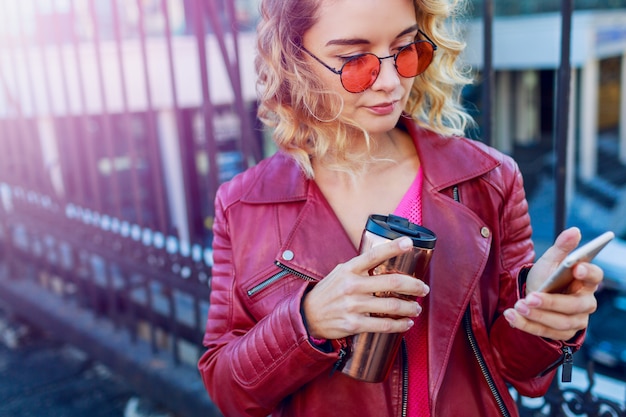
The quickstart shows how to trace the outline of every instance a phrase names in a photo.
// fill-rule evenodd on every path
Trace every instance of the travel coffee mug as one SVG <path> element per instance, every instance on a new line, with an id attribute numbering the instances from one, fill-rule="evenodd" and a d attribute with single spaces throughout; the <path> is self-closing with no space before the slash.
<path id="1" fill-rule="evenodd" d="M 403 273 L 420 279 L 424 278 L 437 239 L 433 232 L 421 226 L 411 223 L 407 219 L 390 214 L 389 216 L 373 215 L 369 217 L 362 235 L 359 252 L 362 253 L 382 243 L 405 236 L 411 237 L 413 244 L 413 249 L 390 259 L 370 270 L 369 274 L 373 276 L 390 273 Z M 385 380 L 392 366 L 394 359 L 401 344 L 403 333 L 364 333 L 354 335 L 348 357 L 342 369 L 343 373 L 357 379 L 369 382 L 381 382 Z M 406 299 L 415 299 L 412 297 L 392 292 L 383 292 L 374 294 L 380 297 L 396 297 Z"/>

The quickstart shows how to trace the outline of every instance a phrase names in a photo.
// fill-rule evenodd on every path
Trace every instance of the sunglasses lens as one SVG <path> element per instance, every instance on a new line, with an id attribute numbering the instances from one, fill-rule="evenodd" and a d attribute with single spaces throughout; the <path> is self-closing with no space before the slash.
<path id="1" fill-rule="evenodd" d="M 343 87 L 349 92 L 356 93 L 364 91 L 372 85 L 376 80 L 380 71 L 380 61 L 374 54 L 363 54 L 352 59 L 345 63 L 342 69 L 341 79 Z"/>
<path id="2" fill-rule="evenodd" d="M 415 76 L 422 74 L 428 67 L 431 63 L 433 58 L 434 52 L 433 45 L 426 41 L 419 41 L 414 44 L 416 49 L 418 57 L 419 57 L 418 61 L 417 70 Z"/>
<path id="3" fill-rule="evenodd" d="M 398 73 L 402 76 L 406 78 L 414 77 L 419 73 L 418 68 L 419 64 L 421 64 L 421 56 L 418 56 L 417 44 L 413 43 L 403 48 L 398 54 L 396 60 L 396 66 Z"/>
<path id="4" fill-rule="evenodd" d="M 431 43 L 424 41 L 417 41 L 401 50 L 398 54 L 396 62 L 396 66 L 399 74 L 404 77 L 409 78 L 419 75 L 425 71 L 432 61 L 434 51 Z"/>

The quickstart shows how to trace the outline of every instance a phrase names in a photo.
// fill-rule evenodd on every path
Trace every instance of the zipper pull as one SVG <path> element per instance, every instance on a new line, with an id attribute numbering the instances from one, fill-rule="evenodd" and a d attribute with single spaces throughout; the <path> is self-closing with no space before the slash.
<path id="1" fill-rule="evenodd" d="M 573 360 L 573 354 L 570 346 L 563 346 L 562 350 L 564 354 L 564 360 L 562 366 L 562 372 L 561 381 L 565 383 L 566 382 L 571 382 L 572 378 Z"/>
<path id="2" fill-rule="evenodd" d="M 329 377 L 331 377 L 335 372 L 343 367 L 343 363 L 348 353 L 348 347 L 346 342 L 342 340 L 342 341 L 339 342 L 341 347 L 340 348 L 338 354 L 338 358 L 333 367 L 330 373 Z"/>

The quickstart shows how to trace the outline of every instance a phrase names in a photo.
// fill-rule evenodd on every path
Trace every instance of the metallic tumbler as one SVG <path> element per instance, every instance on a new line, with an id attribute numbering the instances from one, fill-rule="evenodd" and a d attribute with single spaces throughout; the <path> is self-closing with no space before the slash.
<path id="1" fill-rule="evenodd" d="M 412 250 L 390 259 L 377 266 L 368 272 L 371 276 L 389 273 L 403 273 L 420 279 L 424 278 L 437 239 L 433 232 L 421 226 L 411 223 L 407 219 L 390 214 L 389 216 L 377 215 L 370 216 L 363 232 L 359 251 L 362 253 L 381 243 L 405 236 L 411 237 L 413 244 Z M 394 359 L 401 344 L 403 333 L 363 333 L 353 336 L 349 354 L 341 372 L 354 378 L 369 382 L 381 382 L 385 380 L 392 366 Z M 396 297 L 406 299 L 415 299 L 412 297 L 392 292 L 381 292 L 374 295 L 381 297 Z"/>

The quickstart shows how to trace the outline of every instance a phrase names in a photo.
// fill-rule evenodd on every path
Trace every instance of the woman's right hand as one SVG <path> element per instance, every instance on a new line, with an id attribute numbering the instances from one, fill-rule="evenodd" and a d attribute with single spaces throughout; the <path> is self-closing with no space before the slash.
<path id="1" fill-rule="evenodd" d="M 408 275 L 398 273 L 370 276 L 368 271 L 385 261 L 411 249 L 413 244 L 410 238 L 404 237 L 378 245 L 345 263 L 338 265 L 307 294 L 303 301 L 303 309 L 310 336 L 319 339 L 337 339 L 364 332 L 395 333 L 405 332 L 415 323 L 410 319 L 419 315 L 422 309 L 416 301 L 390 297 L 376 297 L 373 293 L 392 292 L 407 295 L 413 298 L 426 296 L 430 288 L 420 280 Z M 394 316 L 400 318 L 379 317 L 378 314 Z"/>

